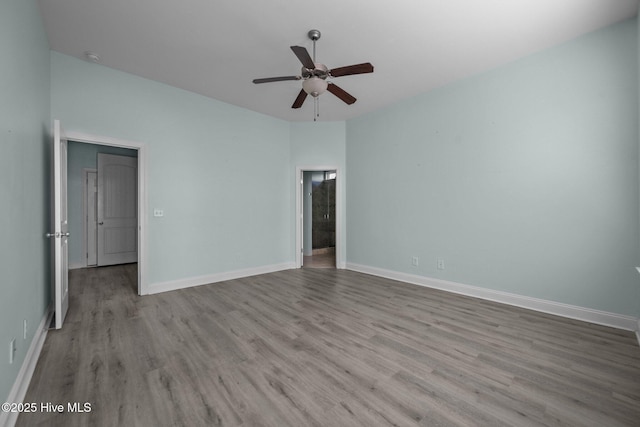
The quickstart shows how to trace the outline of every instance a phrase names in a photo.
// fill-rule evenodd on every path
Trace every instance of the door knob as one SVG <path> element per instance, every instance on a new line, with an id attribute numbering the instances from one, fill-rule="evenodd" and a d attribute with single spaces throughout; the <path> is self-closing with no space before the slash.
<path id="1" fill-rule="evenodd" d="M 105 223 L 103 222 L 102 221 L 98 223 L 98 225 L 102 225 Z"/>
<path id="2" fill-rule="evenodd" d="M 67 232 L 56 232 L 54 233 L 46 233 L 45 236 L 49 238 L 54 237 L 54 238 L 69 237 L 71 233 Z"/>

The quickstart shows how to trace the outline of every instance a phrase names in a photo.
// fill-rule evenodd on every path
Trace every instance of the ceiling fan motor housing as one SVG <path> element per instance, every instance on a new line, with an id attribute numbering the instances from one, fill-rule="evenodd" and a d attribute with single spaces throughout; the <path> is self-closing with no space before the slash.
<path id="1" fill-rule="evenodd" d="M 314 63 L 315 67 L 314 69 L 308 69 L 302 66 L 301 73 L 302 78 L 306 79 L 312 77 L 318 77 L 322 79 L 326 79 L 329 75 L 329 71 L 325 64 L 318 63 Z"/>

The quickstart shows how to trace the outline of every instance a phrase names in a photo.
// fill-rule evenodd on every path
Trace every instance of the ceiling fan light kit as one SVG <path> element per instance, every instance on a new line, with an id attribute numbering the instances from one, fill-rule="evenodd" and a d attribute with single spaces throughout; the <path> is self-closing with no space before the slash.
<path id="1" fill-rule="evenodd" d="M 369 63 L 365 63 L 336 68 L 330 70 L 324 64 L 316 62 L 316 41 L 320 39 L 321 35 L 320 31 L 316 30 L 310 30 L 307 35 L 313 42 L 313 57 L 311 57 L 305 47 L 295 46 L 290 47 L 302 64 L 301 75 L 297 76 L 288 76 L 254 79 L 253 83 L 257 84 L 281 81 L 296 80 L 302 80 L 302 88 L 292 106 L 295 109 L 300 108 L 309 94 L 314 98 L 315 103 L 314 122 L 318 116 L 318 97 L 327 90 L 347 104 L 351 106 L 357 99 L 332 82 L 333 78 L 349 75 L 369 73 L 373 73 L 373 65 Z"/>
<path id="2" fill-rule="evenodd" d="M 302 86 L 305 92 L 313 97 L 317 97 L 326 91 L 328 86 L 328 82 L 320 77 L 313 76 L 303 81 Z"/>

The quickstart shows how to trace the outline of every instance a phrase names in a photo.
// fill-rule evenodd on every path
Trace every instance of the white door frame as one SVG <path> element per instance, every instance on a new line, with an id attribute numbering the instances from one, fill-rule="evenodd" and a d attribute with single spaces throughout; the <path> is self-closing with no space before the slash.
<path id="1" fill-rule="evenodd" d="M 97 257 L 97 247 L 89 248 L 88 244 L 89 230 L 89 216 L 88 214 L 90 210 L 88 196 L 89 192 L 88 183 L 88 177 L 90 173 L 97 174 L 97 169 L 93 168 L 82 168 L 83 178 L 83 217 L 84 221 L 83 234 L 83 267 L 88 267 L 88 255 L 91 250 L 93 250 L 92 255 Z M 96 213 L 96 207 L 94 202 L 93 212 Z M 97 223 L 94 217 L 92 222 Z M 91 266 L 96 266 L 97 264 L 91 264 Z"/>
<path id="2" fill-rule="evenodd" d="M 147 173 L 147 147 L 145 143 L 131 141 L 108 137 L 94 135 L 78 132 L 66 132 L 65 136 L 67 140 L 85 143 L 118 147 L 137 150 L 138 154 L 138 243 L 138 294 L 143 295 L 148 294 L 147 271 Z"/>
<path id="3" fill-rule="evenodd" d="M 328 166 L 297 166 L 295 178 L 296 198 L 296 235 L 295 240 L 296 244 L 295 248 L 296 258 L 296 268 L 301 268 L 303 263 L 303 256 L 302 252 L 303 244 L 303 205 L 304 201 L 303 192 L 303 184 L 304 172 L 329 171 L 336 171 L 336 183 L 335 187 L 336 209 L 335 217 L 336 223 L 336 268 L 345 268 L 342 258 L 343 250 L 343 241 L 342 237 L 343 231 L 343 220 L 342 191 L 341 187 L 343 178 L 341 168 L 333 164 Z"/>

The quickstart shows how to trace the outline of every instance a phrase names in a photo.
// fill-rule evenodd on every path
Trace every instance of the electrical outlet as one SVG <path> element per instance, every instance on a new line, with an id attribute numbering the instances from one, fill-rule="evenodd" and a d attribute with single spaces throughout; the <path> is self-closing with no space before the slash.
<path id="1" fill-rule="evenodd" d="M 444 270 L 445 268 L 445 263 L 443 259 L 437 259 L 437 269 L 440 270 Z"/>
<path id="2" fill-rule="evenodd" d="M 28 335 L 28 324 L 27 319 L 24 319 L 23 322 L 23 339 L 26 340 Z"/>
<path id="3" fill-rule="evenodd" d="M 418 266 L 419 264 L 419 258 L 417 256 L 413 256 L 412 259 L 412 265 L 414 266 Z"/>
<path id="4" fill-rule="evenodd" d="M 163 209 L 159 209 L 155 208 L 153 212 L 154 217 L 162 217 L 164 216 L 164 212 Z"/>
<path id="5" fill-rule="evenodd" d="M 9 363 L 13 365 L 16 349 L 16 347 L 15 338 L 14 338 L 10 341 L 9 346 Z"/>

